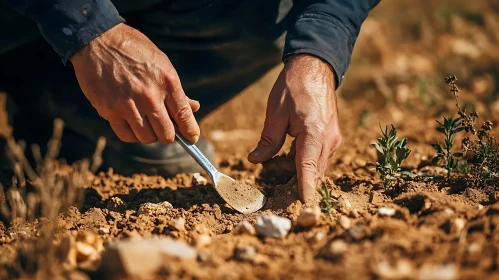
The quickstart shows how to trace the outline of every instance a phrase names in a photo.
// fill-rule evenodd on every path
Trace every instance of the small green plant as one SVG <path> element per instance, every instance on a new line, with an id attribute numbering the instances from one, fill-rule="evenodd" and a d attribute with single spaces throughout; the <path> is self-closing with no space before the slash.
<path id="1" fill-rule="evenodd" d="M 322 212 L 324 212 L 328 214 L 331 219 L 333 218 L 332 213 L 333 215 L 333 210 L 339 205 L 340 201 L 333 195 L 332 191 L 327 185 L 325 182 L 322 182 L 320 188 L 317 190 L 320 196 L 321 196 L 320 205 Z"/>
<path id="2" fill-rule="evenodd" d="M 384 187 L 388 187 L 397 174 L 402 174 L 412 176 L 413 174 L 409 172 L 402 172 L 400 167 L 402 163 L 410 154 L 411 150 L 407 148 L 407 138 L 398 141 L 395 128 L 392 124 L 389 132 L 386 126 L 384 131 L 380 126 L 382 137 L 377 139 L 379 142 L 371 144 L 381 153 L 381 163 L 377 161 L 375 170 L 380 173 L 382 178 Z"/>
<path id="3" fill-rule="evenodd" d="M 433 148 L 437 151 L 437 155 L 432 160 L 433 164 L 437 164 L 438 162 L 442 162 L 442 166 L 447 169 L 447 177 L 450 178 L 452 171 L 457 168 L 459 160 L 464 154 L 460 152 L 452 152 L 453 147 L 455 142 L 455 138 L 456 134 L 465 129 L 461 124 L 461 118 L 459 117 L 454 119 L 450 117 L 448 118 L 444 117 L 443 123 L 437 120 L 436 122 L 440 125 L 435 129 L 439 132 L 442 133 L 445 137 L 444 143 L 441 145 L 440 143 L 432 144 Z"/>

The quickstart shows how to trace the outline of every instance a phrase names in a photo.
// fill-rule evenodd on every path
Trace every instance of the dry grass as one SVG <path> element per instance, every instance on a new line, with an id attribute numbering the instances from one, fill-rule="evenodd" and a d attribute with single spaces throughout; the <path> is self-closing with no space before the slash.
<path id="1" fill-rule="evenodd" d="M 10 187 L 6 192 L 0 184 L 0 212 L 4 220 L 10 224 L 11 239 L 21 239 L 17 249 L 17 262 L 10 265 L 10 277 L 33 277 L 39 279 L 54 279 L 61 275 L 65 267 L 61 265 L 64 260 L 60 255 L 57 237 L 61 230 L 58 224 L 58 218 L 65 213 L 70 206 L 78 205 L 83 199 L 83 187 L 88 185 L 93 174 L 98 168 L 102 162 L 101 155 L 105 145 L 105 138 L 100 138 L 92 160 L 82 160 L 70 166 L 59 166 L 57 159 L 59 151 L 64 124 L 62 120 L 54 120 L 54 126 L 53 135 L 48 144 L 47 152 L 43 158 L 39 146 L 34 144 L 31 148 L 36 164 L 35 169 L 30 165 L 25 155 L 25 148 L 23 142 L 17 142 L 12 138 L 7 138 L 7 153 L 11 160 L 15 174 Z"/>

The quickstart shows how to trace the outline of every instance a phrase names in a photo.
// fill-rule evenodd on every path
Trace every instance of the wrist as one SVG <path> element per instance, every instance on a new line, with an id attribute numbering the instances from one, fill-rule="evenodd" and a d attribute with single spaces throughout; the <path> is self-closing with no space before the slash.
<path id="1" fill-rule="evenodd" d="M 317 73 L 331 77 L 334 82 L 334 88 L 336 88 L 338 84 L 337 77 L 333 68 L 329 63 L 322 59 L 316 56 L 308 54 L 295 54 L 297 55 L 292 55 L 288 57 L 284 62 L 286 67 L 296 67 L 301 68 L 302 71 L 313 71 Z"/>
<path id="2" fill-rule="evenodd" d="M 116 34 L 120 37 L 125 33 L 124 29 L 128 27 L 125 23 L 119 23 L 101 34 L 80 49 L 73 55 L 69 59 L 73 65 L 77 64 L 81 61 L 89 58 L 94 51 L 102 48 L 106 48 L 108 46 L 117 45 Z"/>

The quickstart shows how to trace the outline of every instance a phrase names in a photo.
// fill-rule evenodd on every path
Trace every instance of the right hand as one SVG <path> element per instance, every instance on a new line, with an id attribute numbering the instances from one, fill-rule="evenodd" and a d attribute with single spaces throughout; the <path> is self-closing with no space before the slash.
<path id="1" fill-rule="evenodd" d="M 145 35 L 131 27 L 121 23 L 96 38 L 70 58 L 75 70 L 76 77 L 84 94 L 102 117 L 107 120 L 118 137 L 124 142 L 139 142 L 147 144 L 159 141 L 166 144 L 174 142 L 175 132 L 173 122 L 177 125 L 182 135 L 192 143 L 197 142 L 201 131 L 193 115 L 200 107 L 199 102 L 190 99 L 185 95 L 178 76 L 168 57 L 153 44 Z"/>

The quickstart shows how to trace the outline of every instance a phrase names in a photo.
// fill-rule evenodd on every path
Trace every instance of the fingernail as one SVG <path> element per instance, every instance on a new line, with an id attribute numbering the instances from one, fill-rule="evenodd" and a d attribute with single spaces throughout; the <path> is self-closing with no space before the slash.
<path id="1" fill-rule="evenodd" d="M 260 155 L 260 151 L 258 149 L 256 149 L 254 150 L 249 154 L 253 157 L 258 157 Z"/>

